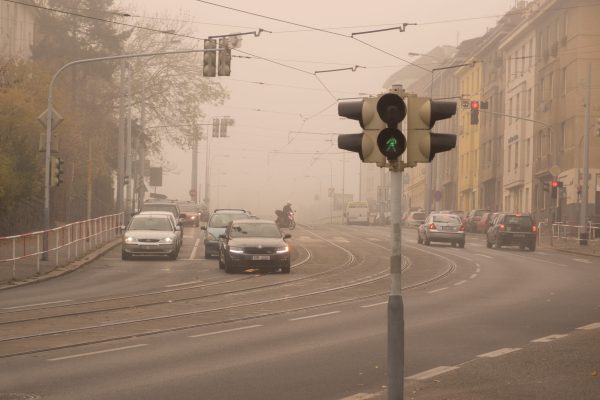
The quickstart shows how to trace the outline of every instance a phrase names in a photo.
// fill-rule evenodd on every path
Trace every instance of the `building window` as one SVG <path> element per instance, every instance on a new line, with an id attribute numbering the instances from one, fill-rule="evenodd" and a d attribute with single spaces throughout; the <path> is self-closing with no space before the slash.
<path id="1" fill-rule="evenodd" d="M 508 111 L 509 116 L 512 116 L 513 114 L 513 101 L 512 96 L 509 100 L 509 104 Z M 509 126 L 510 124 L 511 126 L 513 117 L 509 117 L 508 122 Z"/>
<path id="2" fill-rule="evenodd" d="M 512 157 L 512 145 L 509 145 L 508 148 L 508 158 L 507 167 L 507 171 L 510 172 L 511 161 Z"/>
<path id="3" fill-rule="evenodd" d="M 527 117 L 531 116 L 532 102 L 532 90 L 530 87 L 527 92 L 527 98 L 526 113 Z"/>
<path id="4" fill-rule="evenodd" d="M 530 165 L 531 149 L 531 140 L 529 137 L 526 142 L 526 166 L 528 166 Z"/>
<path id="5" fill-rule="evenodd" d="M 558 152 L 563 152 L 565 147 L 566 133 L 566 122 L 563 121 L 561 124 L 559 135 L 557 142 L 557 143 L 559 147 Z"/>
<path id="6" fill-rule="evenodd" d="M 515 142 L 515 170 L 518 170 L 519 164 L 519 141 Z"/>

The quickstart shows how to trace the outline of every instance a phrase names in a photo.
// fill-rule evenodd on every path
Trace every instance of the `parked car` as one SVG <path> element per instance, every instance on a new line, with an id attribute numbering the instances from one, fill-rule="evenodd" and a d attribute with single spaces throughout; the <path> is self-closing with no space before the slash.
<path id="1" fill-rule="evenodd" d="M 492 220 L 496 213 L 489 212 L 485 212 L 477 223 L 476 230 L 477 233 L 486 233 L 488 228 L 491 224 Z"/>
<path id="2" fill-rule="evenodd" d="M 414 211 L 409 213 L 404 222 L 405 226 L 414 228 L 418 228 L 421 224 L 423 224 L 426 218 L 426 216 L 425 212 L 421 211 Z"/>
<path id="3" fill-rule="evenodd" d="M 471 210 L 467 215 L 465 219 L 465 227 L 466 231 L 471 232 L 477 232 L 477 225 L 484 214 L 491 212 L 491 210 L 481 209 L 477 209 L 475 210 Z"/>
<path id="4" fill-rule="evenodd" d="M 132 217 L 127 227 L 123 227 L 124 231 L 122 242 L 122 260 L 128 260 L 135 256 L 148 256 L 165 255 L 174 260 L 177 258 L 179 250 L 178 243 L 178 232 L 181 228 L 177 225 L 173 224 L 173 219 L 166 215 L 154 214 L 139 214 Z"/>
<path id="5" fill-rule="evenodd" d="M 251 218 L 251 213 L 243 209 L 216 209 L 210 216 L 207 225 L 200 228 L 204 231 L 204 236 L 205 258 L 208 259 L 214 256 L 218 256 L 219 248 L 219 236 L 225 232 L 228 223 L 237 219 L 246 219 Z"/>
<path id="6" fill-rule="evenodd" d="M 417 243 L 428 245 L 432 242 L 444 242 L 449 243 L 453 246 L 458 246 L 463 249 L 465 245 L 465 229 L 460 217 L 452 214 L 431 213 L 426 219 L 424 223 L 418 228 L 418 234 Z"/>
<path id="7" fill-rule="evenodd" d="M 486 244 L 488 248 L 494 247 L 499 249 L 503 246 L 518 246 L 522 250 L 527 248 L 531 251 L 535 251 L 537 236 L 537 226 L 531 215 L 527 214 L 513 213 L 501 213 L 495 220 L 493 225 L 489 228 L 486 234 Z"/>
<path id="8" fill-rule="evenodd" d="M 290 233 L 283 235 L 275 222 L 269 220 L 251 219 L 229 221 L 225 233 L 220 235 L 219 250 L 219 267 L 227 273 L 231 273 L 241 269 L 250 268 L 272 271 L 278 270 L 286 274 L 290 272 L 291 264 L 289 247 L 285 240 L 291 237 Z"/>

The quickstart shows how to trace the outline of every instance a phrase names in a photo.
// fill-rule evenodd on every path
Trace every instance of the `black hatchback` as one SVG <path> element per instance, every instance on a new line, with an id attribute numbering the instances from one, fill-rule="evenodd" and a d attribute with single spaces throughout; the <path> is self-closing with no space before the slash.
<path id="1" fill-rule="evenodd" d="M 530 214 L 510 213 L 502 213 L 495 218 L 493 225 L 488 228 L 486 235 L 486 243 L 488 248 L 494 246 L 498 249 L 504 246 L 518 246 L 522 250 L 527 248 L 531 251 L 535 251 L 537 236 L 537 227 L 533 219 Z"/>

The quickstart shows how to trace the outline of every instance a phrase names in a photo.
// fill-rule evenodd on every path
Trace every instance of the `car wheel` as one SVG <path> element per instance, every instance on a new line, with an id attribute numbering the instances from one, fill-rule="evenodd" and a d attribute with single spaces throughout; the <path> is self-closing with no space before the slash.
<path id="1" fill-rule="evenodd" d="M 486 247 L 488 248 L 492 248 L 492 243 L 489 241 L 490 240 L 486 238 Z"/>
<path id="2" fill-rule="evenodd" d="M 529 247 L 529 251 L 533 251 L 531 252 L 535 251 L 536 247 L 535 241 L 534 243 L 532 243 Z"/>
<path id="3" fill-rule="evenodd" d="M 210 259 L 211 258 L 211 254 L 207 251 L 205 250 L 204 258 L 206 259 Z"/>
<path id="4" fill-rule="evenodd" d="M 418 244 L 422 244 L 423 243 L 423 239 L 422 241 L 420 234 L 418 234 L 417 242 Z"/>
<path id="5" fill-rule="evenodd" d="M 430 240 L 427 238 L 426 234 L 423 241 L 424 245 L 425 245 L 429 246 L 430 244 Z"/>
<path id="6" fill-rule="evenodd" d="M 525 248 L 525 245 L 521 244 L 520 246 L 519 244 L 519 249 L 522 250 L 526 249 Z"/>
<path id="7" fill-rule="evenodd" d="M 289 264 L 286 265 L 281 268 L 281 272 L 284 274 L 289 274 L 291 268 Z"/>
<path id="8" fill-rule="evenodd" d="M 225 267 L 225 265 L 223 261 L 222 260 L 221 255 L 220 253 L 218 257 L 219 259 L 219 269 L 224 269 Z"/>
<path id="9" fill-rule="evenodd" d="M 168 258 L 171 260 L 176 260 L 178 256 L 178 250 L 174 250 L 173 252 L 169 253 Z"/>
<path id="10" fill-rule="evenodd" d="M 124 251 L 122 251 L 122 260 L 129 260 L 131 259 L 131 255 Z"/>
<path id="11" fill-rule="evenodd" d="M 461 241 L 458 243 L 458 247 L 463 248 L 465 247 L 465 241 Z"/>
<path id="12" fill-rule="evenodd" d="M 235 273 L 234 272 L 234 270 L 226 260 L 224 264 L 224 269 L 227 274 Z"/>
<path id="13" fill-rule="evenodd" d="M 495 244 L 495 248 L 498 249 L 502 248 L 501 247 L 501 243 L 499 238 L 496 238 Z"/>

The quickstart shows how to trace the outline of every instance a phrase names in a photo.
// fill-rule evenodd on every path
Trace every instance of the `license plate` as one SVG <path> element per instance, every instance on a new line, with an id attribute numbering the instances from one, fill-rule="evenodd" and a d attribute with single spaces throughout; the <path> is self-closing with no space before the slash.
<path id="1" fill-rule="evenodd" d="M 142 244 L 142 249 L 153 249 L 157 247 L 157 245 L 147 244 L 143 245 Z"/>
<path id="2" fill-rule="evenodd" d="M 450 226 L 444 226 L 443 225 L 442 230 L 448 230 L 450 231 L 454 230 L 454 227 Z"/>
<path id="3" fill-rule="evenodd" d="M 252 260 L 261 261 L 270 260 L 270 256 L 266 255 L 254 255 L 256 256 L 252 256 Z"/>

